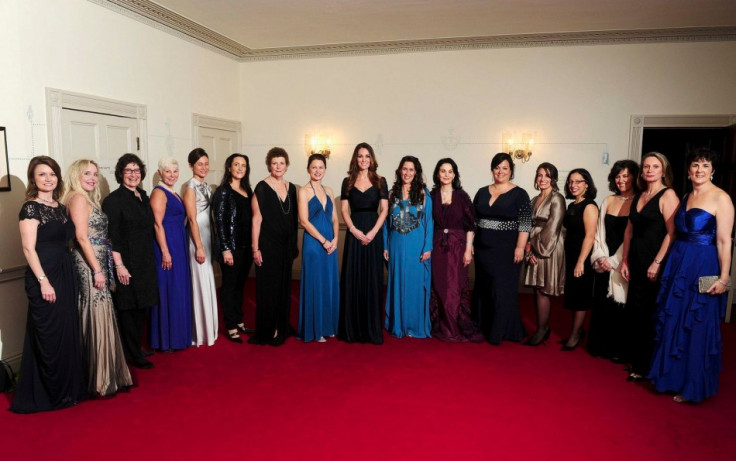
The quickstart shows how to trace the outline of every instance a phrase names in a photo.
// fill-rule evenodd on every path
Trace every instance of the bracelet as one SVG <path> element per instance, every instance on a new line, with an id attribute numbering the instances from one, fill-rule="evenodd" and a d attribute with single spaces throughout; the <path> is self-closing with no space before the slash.
<path id="1" fill-rule="evenodd" d="M 261 251 L 258 249 L 256 249 L 252 251 L 252 253 L 256 253 Z"/>
<path id="2" fill-rule="evenodd" d="M 662 263 L 662 260 L 659 260 L 655 258 L 653 261 L 655 263 L 659 265 Z"/>
<path id="3" fill-rule="evenodd" d="M 93 276 L 94 276 L 103 272 L 102 270 L 98 270 L 98 271 L 93 272 Z"/>
<path id="4" fill-rule="evenodd" d="M 125 264 L 121 263 L 116 265 L 115 266 L 116 269 L 122 267 L 124 267 L 124 265 Z"/>
<path id="5" fill-rule="evenodd" d="M 719 278 L 717 281 L 727 288 L 730 288 L 730 283 L 727 282 L 725 283 Z"/>
<path id="6" fill-rule="evenodd" d="M 473 245 L 473 241 L 466 241 L 466 246 L 471 246 Z"/>
<path id="7" fill-rule="evenodd" d="M 43 275 L 37 278 L 39 282 L 41 282 L 48 277 L 45 275 Z"/>

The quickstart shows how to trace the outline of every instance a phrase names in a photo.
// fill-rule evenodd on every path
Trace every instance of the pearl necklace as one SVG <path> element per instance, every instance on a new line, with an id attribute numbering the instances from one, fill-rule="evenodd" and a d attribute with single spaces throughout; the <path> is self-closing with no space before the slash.
<path id="1" fill-rule="evenodd" d="M 624 202 L 631 200 L 633 197 L 633 195 L 626 197 L 621 195 L 617 195 L 618 199 Z"/>

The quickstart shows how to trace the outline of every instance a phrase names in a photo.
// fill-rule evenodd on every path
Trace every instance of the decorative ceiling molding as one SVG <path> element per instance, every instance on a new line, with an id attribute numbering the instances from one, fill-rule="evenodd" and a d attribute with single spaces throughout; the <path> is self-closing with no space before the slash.
<path id="1" fill-rule="evenodd" d="M 496 48 L 508 48 L 604 45 L 650 43 L 736 41 L 736 26 L 657 29 L 595 31 L 537 34 L 526 34 L 395 41 L 354 43 L 256 49 L 251 49 L 231 39 L 186 18 L 149 0 L 89 0 L 89 1 L 126 15 L 162 30 L 201 45 L 242 62 L 272 60 L 405 53 Z"/>

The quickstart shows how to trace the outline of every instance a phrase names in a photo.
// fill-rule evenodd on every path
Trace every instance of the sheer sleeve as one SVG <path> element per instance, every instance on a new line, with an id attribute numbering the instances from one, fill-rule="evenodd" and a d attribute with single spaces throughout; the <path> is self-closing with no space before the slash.
<path id="1" fill-rule="evenodd" d="M 463 219 L 462 225 L 465 232 L 475 231 L 475 211 L 474 206 L 468 194 L 464 190 L 459 190 L 457 196 L 460 201 L 462 207 Z"/>
<path id="2" fill-rule="evenodd" d="M 527 193 L 522 189 L 518 189 L 520 190 L 518 200 L 518 232 L 531 232 L 532 228 L 532 222 L 531 218 L 532 214 L 531 204 Z"/>
<path id="3" fill-rule="evenodd" d="M 380 196 L 381 199 L 385 199 L 387 200 L 389 196 L 389 193 L 386 179 L 383 177 L 381 177 L 380 182 L 379 192 Z"/>
<path id="4" fill-rule="evenodd" d="M 23 204 L 19 213 L 19 220 L 33 219 L 41 221 L 41 218 L 39 210 L 38 203 L 32 201 L 28 201 Z"/>

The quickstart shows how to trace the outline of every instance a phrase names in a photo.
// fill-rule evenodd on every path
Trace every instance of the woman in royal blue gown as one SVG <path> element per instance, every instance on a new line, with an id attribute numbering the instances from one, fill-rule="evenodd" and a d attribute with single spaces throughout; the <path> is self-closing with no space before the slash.
<path id="1" fill-rule="evenodd" d="M 655 318 L 655 350 L 649 375 L 657 391 L 675 391 L 674 402 L 699 402 L 718 392 L 718 379 L 721 368 L 722 343 L 719 324 L 725 312 L 731 257 L 731 235 L 734 219 L 734 206 L 728 194 L 711 182 L 716 160 L 715 153 L 707 149 L 699 149 L 688 155 L 688 175 L 694 190 L 685 196 L 675 217 L 676 237 L 663 273 Z M 699 291 L 699 278 L 718 275 L 718 279 L 709 283 L 704 294 Z"/>
<path id="2" fill-rule="evenodd" d="M 153 190 L 150 201 L 155 221 L 156 244 L 154 245 L 159 289 L 159 303 L 151 309 L 150 339 L 152 348 L 166 351 L 184 349 L 192 345 L 192 299 L 187 236 L 185 224 L 187 219 L 183 201 L 173 189 L 179 177 L 178 162 L 170 157 L 159 160 L 159 173 L 162 182 Z"/>
<path id="3" fill-rule="evenodd" d="M 305 231 L 303 237 L 300 294 L 300 309 L 298 335 L 305 343 L 314 340 L 325 342 L 325 337 L 334 337 L 337 332 L 339 313 L 339 289 L 337 251 L 338 241 L 338 221 L 336 209 L 334 205 L 332 188 L 322 186 L 322 182 L 326 169 L 326 158 L 321 154 L 312 154 L 308 160 L 307 170 L 310 176 L 310 181 L 298 191 L 298 203 L 299 219 Z"/>
<path id="4" fill-rule="evenodd" d="M 387 286 L 385 327 L 389 333 L 399 338 L 405 336 L 420 338 L 431 338 L 431 324 L 429 312 L 429 302 L 431 290 L 431 268 L 430 259 L 433 242 L 432 200 L 423 179 L 421 164 L 417 158 L 412 156 L 405 156 L 401 161 L 397 170 L 395 183 L 389 196 L 389 210 L 384 237 L 384 257 L 388 262 L 388 286 Z"/>

